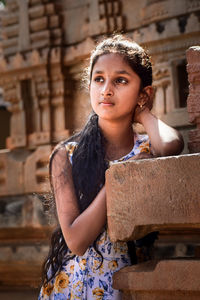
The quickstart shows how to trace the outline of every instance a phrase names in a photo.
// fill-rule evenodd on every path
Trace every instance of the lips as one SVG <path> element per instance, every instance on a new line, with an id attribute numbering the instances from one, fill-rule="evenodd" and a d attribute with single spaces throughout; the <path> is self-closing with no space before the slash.
<path id="1" fill-rule="evenodd" d="M 111 106 L 115 104 L 107 100 L 103 100 L 105 101 L 100 101 L 100 104 L 107 106 Z"/>

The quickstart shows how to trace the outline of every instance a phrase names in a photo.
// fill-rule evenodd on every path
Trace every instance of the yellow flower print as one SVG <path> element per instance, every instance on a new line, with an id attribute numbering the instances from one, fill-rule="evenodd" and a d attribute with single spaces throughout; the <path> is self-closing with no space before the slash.
<path id="1" fill-rule="evenodd" d="M 52 286 L 49 282 L 46 286 L 43 286 L 43 288 L 42 292 L 43 296 L 45 295 L 50 296 L 52 292 L 54 287 L 53 288 L 53 284 Z"/>
<path id="2" fill-rule="evenodd" d="M 123 242 L 117 242 L 113 244 L 113 247 L 116 253 L 125 254 L 129 251 L 128 250 L 127 243 Z"/>
<path id="3" fill-rule="evenodd" d="M 92 269 L 94 274 L 98 273 L 100 275 L 104 273 L 104 266 L 102 262 L 97 259 L 94 259 L 93 262 Z"/>
<path id="4" fill-rule="evenodd" d="M 85 270 L 86 266 L 86 259 L 82 259 L 79 263 L 79 265 L 81 269 L 81 270 Z"/>
<path id="5" fill-rule="evenodd" d="M 104 290 L 101 288 L 95 288 L 92 292 L 96 300 L 99 300 L 103 299 L 104 294 Z"/>
<path id="6" fill-rule="evenodd" d="M 73 290 L 82 291 L 83 287 L 83 282 L 81 282 L 80 280 L 76 282 L 73 286 Z"/>
<path id="7" fill-rule="evenodd" d="M 102 264 L 99 269 L 99 273 L 100 275 L 104 274 L 104 268 L 103 264 Z"/>
<path id="8" fill-rule="evenodd" d="M 100 238 L 99 241 L 98 239 L 96 244 L 100 246 L 100 245 L 105 244 L 106 238 L 104 233 Z"/>
<path id="9" fill-rule="evenodd" d="M 96 272 L 99 267 L 101 262 L 97 259 L 94 259 L 93 262 L 92 269 L 94 273 Z"/>
<path id="10" fill-rule="evenodd" d="M 69 300 L 81 300 L 81 297 L 80 297 L 76 295 L 75 294 L 73 291 L 71 291 L 70 298 Z"/>
<path id="11" fill-rule="evenodd" d="M 118 266 L 118 265 L 117 261 L 113 260 L 109 262 L 108 265 L 109 269 L 114 271 Z"/>
<path id="12" fill-rule="evenodd" d="M 63 289 L 67 288 L 67 287 L 69 283 L 69 277 L 66 273 L 62 272 L 60 272 L 56 277 L 55 284 L 55 288 L 58 292 L 62 292 Z"/>
<path id="13" fill-rule="evenodd" d="M 145 142 L 143 143 L 139 146 L 140 152 L 142 152 L 149 153 L 150 151 L 150 149 L 149 142 Z"/>
<path id="14" fill-rule="evenodd" d="M 70 268 L 70 273 L 72 274 L 74 271 L 74 265 L 71 265 Z"/>

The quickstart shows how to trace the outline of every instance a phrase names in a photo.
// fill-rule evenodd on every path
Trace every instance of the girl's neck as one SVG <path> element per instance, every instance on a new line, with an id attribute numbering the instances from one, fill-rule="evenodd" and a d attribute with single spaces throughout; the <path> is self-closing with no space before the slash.
<path id="1" fill-rule="evenodd" d="M 128 123 L 122 125 L 121 122 L 117 123 L 106 121 L 104 119 L 103 123 L 100 118 L 99 123 L 99 125 L 106 140 L 105 151 L 106 149 L 106 158 L 109 160 L 115 160 L 120 158 L 129 153 L 132 149 L 134 145 L 135 135 L 134 131 L 133 130 L 132 124 Z"/>

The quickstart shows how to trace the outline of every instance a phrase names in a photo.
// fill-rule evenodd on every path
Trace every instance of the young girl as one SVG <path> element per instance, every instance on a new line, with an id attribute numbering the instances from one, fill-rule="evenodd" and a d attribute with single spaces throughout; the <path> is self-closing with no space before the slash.
<path id="1" fill-rule="evenodd" d="M 93 112 L 83 130 L 68 140 L 59 144 L 54 151 L 50 159 L 50 175 L 59 223 L 58 229 L 53 233 L 50 252 L 44 266 L 44 282 L 38 299 L 77 299 L 90 300 L 94 299 L 117 300 L 122 298 L 120 292 L 112 288 L 112 274 L 130 263 L 127 243 L 123 242 L 111 243 L 106 229 L 106 199 L 105 172 L 111 162 L 124 161 L 131 159 L 142 158 L 144 152 L 156 156 L 175 155 L 180 153 L 183 147 L 183 142 L 179 133 L 156 118 L 151 112 L 153 92 L 152 86 L 152 69 L 150 60 L 146 52 L 136 43 L 118 35 L 111 38 L 106 39 L 98 45 L 91 55 L 89 71 L 89 90 Z M 148 135 L 139 135 L 133 131 L 133 122 L 142 123 Z"/>

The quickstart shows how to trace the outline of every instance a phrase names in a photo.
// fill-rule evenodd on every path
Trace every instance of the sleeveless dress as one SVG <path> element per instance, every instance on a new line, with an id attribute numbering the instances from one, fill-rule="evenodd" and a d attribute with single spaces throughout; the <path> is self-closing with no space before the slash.
<path id="1" fill-rule="evenodd" d="M 128 253 L 127 242 L 118 242 L 112 243 L 108 235 L 107 229 L 105 228 L 99 237 L 96 244 L 98 249 L 103 256 L 103 263 L 101 264 L 102 260 L 99 254 L 95 250 L 93 246 L 89 246 L 89 247 L 83 256 L 76 256 L 66 262 L 63 263 L 62 270 L 55 278 L 50 281 L 46 287 L 42 287 L 39 296 L 38 300 L 115 300 L 120 300 L 122 297 L 121 292 L 112 288 L 112 279 L 113 273 L 130 264 L 130 259 Z M 131 152 L 120 159 L 111 162 L 125 161 L 139 153 L 143 152 L 150 153 L 150 143 L 147 135 L 138 135 L 137 139 Z M 70 142 L 65 145 L 71 162 L 72 164 L 72 158 L 73 152 L 77 144 L 74 142 Z"/>

